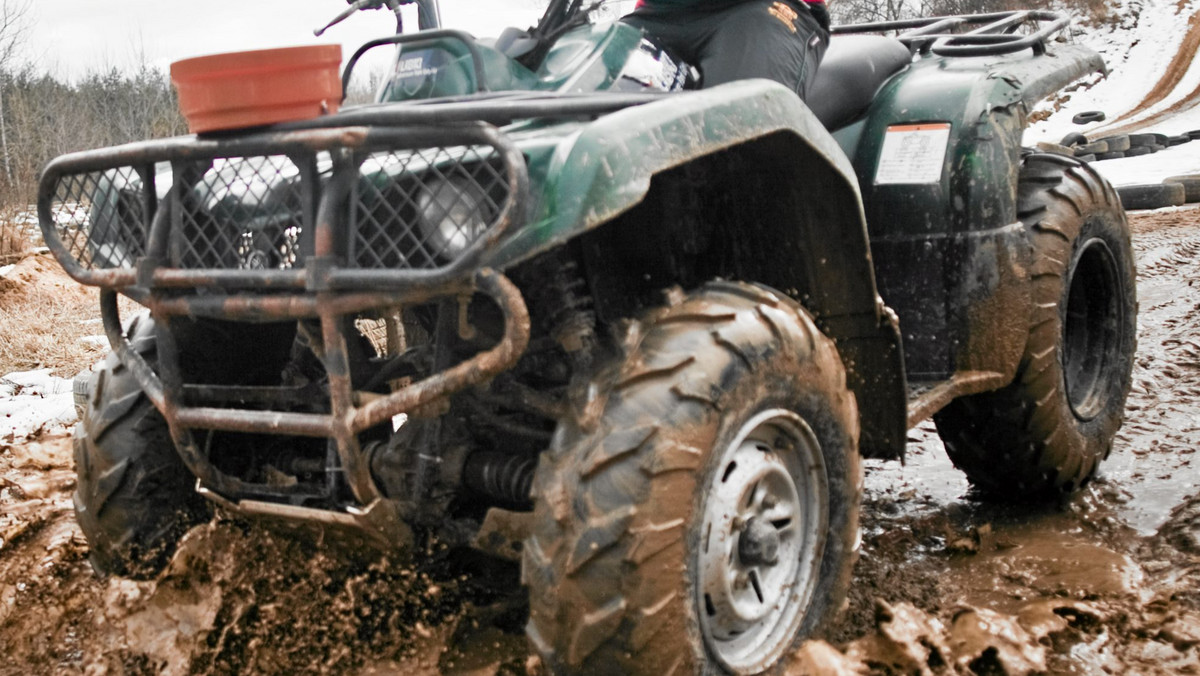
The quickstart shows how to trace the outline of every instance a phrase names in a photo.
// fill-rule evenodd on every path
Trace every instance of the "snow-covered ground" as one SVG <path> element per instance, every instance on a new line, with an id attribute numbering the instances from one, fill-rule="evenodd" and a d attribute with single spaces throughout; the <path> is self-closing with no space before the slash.
<path id="1" fill-rule="evenodd" d="M 1030 127 L 1024 138 L 1028 146 L 1040 141 L 1058 142 L 1070 131 L 1080 132 L 1092 138 L 1102 137 L 1112 121 L 1131 112 L 1148 95 L 1169 67 L 1188 33 L 1190 16 L 1200 9 L 1200 0 L 1179 3 L 1174 0 L 1120 0 L 1115 12 L 1124 17 L 1118 24 L 1076 31 L 1073 40 L 1097 50 L 1104 58 L 1110 74 L 1106 77 L 1096 76 L 1074 91 L 1049 118 Z M 1103 161 L 1093 165 L 1115 185 L 1156 183 L 1169 176 L 1200 173 L 1200 145 L 1185 144 L 1152 155 Z M 1150 118 L 1179 104 L 1200 87 L 1200 63 L 1199 59 L 1192 63 L 1174 90 L 1161 101 L 1121 122 L 1122 126 Z M 1176 111 L 1168 118 L 1147 124 L 1138 131 L 1176 135 L 1200 128 L 1200 106 L 1193 105 Z M 1071 119 L 1078 112 L 1101 110 L 1108 116 L 1106 121 L 1083 125 L 1075 125 Z"/>
<path id="2" fill-rule="evenodd" d="M 13 373 L 0 377 L 0 444 L 18 443 L 37 433 L 55 433 L 67 431 L 77 421 L 77 413 L 74 406 L 71 380 L 50 376 L 50 368 Z"/>

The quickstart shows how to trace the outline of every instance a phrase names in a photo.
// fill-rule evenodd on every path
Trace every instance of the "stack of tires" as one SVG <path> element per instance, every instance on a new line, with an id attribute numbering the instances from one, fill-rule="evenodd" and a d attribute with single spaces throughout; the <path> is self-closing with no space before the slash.
<path id="1" fill-rule="evenodd" d="M 1039 144 L 1040 150 L 1073 156 L 1086 162 L 1092 162 L 1153 154 L 1200 138 L 1200 130 L 1193 130 L 1186 133 L 1173 136 L 1157 133 L 1139 133 L 1115 135 L 1094 139 L 1090 139 L 1082 133 L 1073 132 L 1064 137 L 1059 144 Z M 1145 209 L 1154 209 L 1200 202 L 1200 174 L 1168 177 L 1160 183 L 1122 186 L 1117 188 L 1123 207 L 1130 210 Z"/>
<path id="2" fill-rule="evenodd" d="M 1085 161 L 1099 161 L 1152 154 L 1200 138 L 1200 129 L 1173 136 L 1157 133 L 1145 133 L 1123 134 L 1091 139 L 1080 133 L 1073 132 L 1064 137 L 1059 145 L 1069 150 L 1070 154 Z"/>
<path id="3" fill-rule="evenodd" d="M 1128 210 L 1145 209 L 1155 209 L 1200 202 L 1200 174 L 1168 177 L 1158 184 L 1145 184 L 1121 186 L 1117 188 L 1123 207 Z"/>

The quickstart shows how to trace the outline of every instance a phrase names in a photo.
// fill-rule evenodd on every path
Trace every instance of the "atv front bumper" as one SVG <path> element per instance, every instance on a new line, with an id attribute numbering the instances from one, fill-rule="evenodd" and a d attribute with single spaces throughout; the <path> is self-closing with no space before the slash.
<path id="1" fill-rule="evenodd" d="M 166 420 L 183 462 L 196 475 L 201 492 L 224 504 L 260 505 L 258 512 L 336 522 L 348 519 L 379 533 L 381 497 L 358 442 L 359 433 L 460 390 L 485 381 L 515 364 L 527 345 L 531 324 L 521 293 L 502 273 L 479 266 L 482 258 L 524 214 L 529 182 L 523 156 L 494 126 L 479 121 L 435 126 L 310 128 L 215 138 L 185 137 L 78 153 L 58 158 L 44 170 L 37 209 L 46 244 L 74 280 L 101 288 L 101 310 L 109 343 Z M 491 347 L 462 362 L 386 394 L 354 390 L 345 327 L 355 315 L 477 294 L 492 298 L 504 316 L 504 335 Z M 320 327 L 314 349 L 328 376 L 328 400 L 324 414 L 290 411 L 287 403 L 307 394 L 292 388 L 184 383 L 180 351 L 170 326 L 182 316 L 249 322 L 307 321 Z M 318 518 L 297 504 L 332 496 L 307 494 L 311 486 L 250 483 L 217 469 L 196 439 L 201 430 L 329 438 L 345 482 L 358 504 L 346 514 L 328 513 Z M 116 294 L 121 293 L 146 306 L 157 320 L 157 367 L 153 367 L 132 348 L 121 327 Z M 441 230 L 418 227 L 421 214 L 460 218 Z"/>

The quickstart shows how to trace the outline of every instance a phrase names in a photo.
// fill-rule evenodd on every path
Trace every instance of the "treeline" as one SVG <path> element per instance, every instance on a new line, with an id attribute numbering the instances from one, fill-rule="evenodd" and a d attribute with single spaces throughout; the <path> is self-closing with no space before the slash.
<path id="1" fill-rule="evenodd" d="M 112 70 L 89 74 L 75 83 L 67 83 L 53 76 L 37 72 L 30 66 L 15 72 L 0 71 L 0 94 L 2 98 L 3 136 L 0 140 L 0 207 L 28 205 L 35 199 L 37 176 L 47 161 L 63 153 L 145 139 L 186 133 L 186 126 L 178 109 L 175 93 L 166 75 L 147 66 L 133 73 Z"/>
<path id="2" fill-rule="evenodd" d="M 1065 10 L 1090 23 L 1099 23 L 1109 19 L 1109 14 L 1114 8 L 1105 0 L 831 0 L 829 7 L 836 23 L 858 23 L 895 20 L 923 17 L 974 14 L 1027 9 L 1054 9 Z"/>
<path id="3" fill-rule="evenodd" d="M 186 134 L 187 126 L 178 108 L 177 97 L 166 73 L 146 66 L 132 73 L 115 69 L 89 74 L 75 83 L 68 83 L 27 66 L 16 72 L 0 72 L 0 212 L 6 207 L 24 209 L 36 199 L 38 173 L 48 161 L 67 152 L 97 148 L 135 141 Z M 370 73 L 352 84 L 348 103 L 367 102 L 381 82 L 381 73 Z"/>

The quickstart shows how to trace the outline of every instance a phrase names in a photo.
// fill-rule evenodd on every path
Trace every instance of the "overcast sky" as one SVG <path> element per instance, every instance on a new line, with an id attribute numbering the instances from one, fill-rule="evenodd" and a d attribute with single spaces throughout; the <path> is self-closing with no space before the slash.
<path id="1" fill-rule="evenodd" d="M 329 21 L 347 6 L 343 0 L 205 0 L 196 3 L 177 0 L 31 0 L 31 32 L 23 55 L 44 70 L 59 76 L 73 78 L 91 70 L 111 68 L 130 69 L 143 62 L 165 69 L 172 61 L 193 56 L 230 51 L 320 43 L 342 43 L 345 58 L 364 41 L 392 33 L 395 22 L 386 10 L 360 12 L 317 39 L 311 32 Z M 442 14 L 446 26 L 463 29 L 480 37 L 495 36 L 507 25 L 527 27 L 536 21 L 544 6 L 544 0 L 441 0 Z"/>

